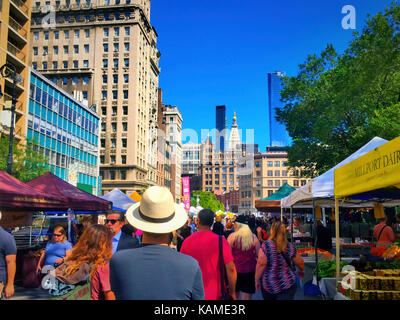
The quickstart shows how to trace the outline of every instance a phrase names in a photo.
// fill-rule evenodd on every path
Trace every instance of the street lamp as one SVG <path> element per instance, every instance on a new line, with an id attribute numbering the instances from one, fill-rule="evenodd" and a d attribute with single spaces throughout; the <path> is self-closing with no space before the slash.
<path id="1" fill-rule="evenodd" d="M 9 152 L 7 160 L 7 173 L 11 175 L 12 173 L 12 153 L 14 133 L 14 121 L 16 105 L 16 86 L 18 78 L 17 79 L 16 67 L 13 65 L 7 62 L 7 63 L 3 65 L 0 69 L 0 73 L 3 78 L 9 77 L 12 71 L 13 77 L 13 86 L 12 95 L 11 118 L 10 131 L 9 142 Z"/>

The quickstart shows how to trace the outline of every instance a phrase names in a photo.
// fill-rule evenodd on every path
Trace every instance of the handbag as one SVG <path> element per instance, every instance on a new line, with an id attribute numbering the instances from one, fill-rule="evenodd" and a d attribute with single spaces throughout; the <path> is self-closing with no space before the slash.
<path id="1" fill-rule="evenodd" d="M 228 287 L 229 286 L 224 284 L 227 283 L 226 278 L 225 267 L 223 259 L 223 252 L 222 237 L 224 236 L 219 236 L 219 262 L 221 289 L 221 300 L 233 300 L 233 299 L 229 293 Z"/>
<path id="2" fill-rule="evenodd" d="M 284 258 L 287 264 L 291 270 L 295 275 L 296 279 L 296 283 L 300 288 L 301 286 L 300 278 L 298 277 L 296 268 L 293 264 L 291 260 L 289 259 L 288 258 L 282 251 L 281 254 Z"/>

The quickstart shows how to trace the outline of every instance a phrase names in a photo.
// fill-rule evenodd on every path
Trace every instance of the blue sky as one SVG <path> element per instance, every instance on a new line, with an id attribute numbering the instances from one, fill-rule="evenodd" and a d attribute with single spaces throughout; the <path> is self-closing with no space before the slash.
<path id="1" fill-rule="evenodd" d="M 234 110 L 237 113 L 239 129 L 254 129 L 255 143 L 259 143 L 260 151 L 265 151 L 268 139 L 267 84 L 267 73 L 280 70 L 292 77 L 297 74 L 299 64 L 304 62 L 308 54 L 319 54 L 330 42 L 339 53 L 346 49 L 352 38 L 352 31 L 361 31 L 368 14 L 373 15 L 389 6 L 392 0 L 302 0 L 251 0 L 152 0 L 151 15 L 151 22 L 158 34 L 158 48 L 162 54 L 160 62 L 161 71 L 159 85 L 163 90 L 163 100 L 165 104 L 177 105 L 182 114 L 184 129 L 193 128 L 201 138 L 201 129 L 215 129 L 215 105 L 227 105 L 227 128 L 231 127 Z M 346 30 L 342 28 L 342 8 L 346 5 L 352 5 L 356 10 L 356 30 Z"/>

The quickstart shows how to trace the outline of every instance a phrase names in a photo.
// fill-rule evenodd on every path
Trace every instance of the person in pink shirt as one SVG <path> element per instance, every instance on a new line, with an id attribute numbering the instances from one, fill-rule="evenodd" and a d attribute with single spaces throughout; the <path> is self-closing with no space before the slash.
<path id="1" fill-rule="evenodd" d="M 205 294 L 205 300 L 220 300 L 222 295 L 219 262 L 219 236 L 211 231 L 211 227 L 213 224 L 215 215 L 213 211 L 208 209 L 203 209 L 198 213 L 199 225 L 199 230 L 184 240 L 180 251 L 182 254 L 186 254 L 192 257 L 198 261 L 201 270 Z M 236 300 L 236 290 L 235 290 L 237 275 L 231 249 L 226 239 L 222 235 L 223 260 L 227 277 L 229 289 L 229 293 L 234 300 Z"/>
<path id="2" fill-rule="evenodd" d="M 252 294 L 255 294 L 255 272 L 258 254 L 260 247 L 260 243 L 256 235 L 254 235 L 247 224 L 247 221 L 244 215 L 239 215 L 235 221 L 234 226 L 235 232 L 230 234 L 227 240 L 231 248 L 237 272 L 236 295 L 238 298 L 241 291 L 241 300 L 251 300 Z"/>
<path id="3" fill-rule="evenodd" d="M 395 241 L 395 235 L 393 230 L 391 226 L 387 224 L 387 217 L 380 219 L 380 223 L 374 227 L 373 233 L 374 237 L 377 241 L 376 245 L 379 246 L 388 246 L 394 243 Z"/>

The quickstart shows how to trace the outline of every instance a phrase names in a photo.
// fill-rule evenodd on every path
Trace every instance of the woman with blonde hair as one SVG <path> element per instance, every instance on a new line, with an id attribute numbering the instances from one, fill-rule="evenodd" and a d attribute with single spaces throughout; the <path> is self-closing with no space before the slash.
<path id="1" fill-rule="evenodd" d="M 92 225 L 86 229 L 62 265 L 55 270 L 56 284 L 55 289 L 50 290 L 50 294 L 57 296 L 63 295 L 74 289 L 78 285 L 86 283 L 90 280 L 91 290 L 91 300 L 116 300 L 111 288 L 109 277 L 109 261 L 112 256 L 112 233 L 105 225 Z"/>
<path id="2" fill-rule="evenodd" d="M 56 267 L 61 264 L 69 253 L 72 248 L 71 243 L 67 239 L 66 232 L 63 226 L 59 225 L 54 227 L 53 234 L 51 240 L 47 243 L 46 247 L 41 256 L 38 262 L 37 269 L 35 270 L 39 273 L 43 265 L 48 266 Z"/>
<path id="3" fill-rule="evenodd" d="M 304 274 L 304 262 L 301 256 L 298 254 L 295 246 L 287 241 L 285 225 L 280 220 L 272 224 L 270 231 L 270 236 L 268 240 L 263 243 L 259 252 L 255 275 L 255 284 L 257 291 L 261 288 L 261 290 L 264 300 L 293 300 L 297 289 L 295 269 L 296 271 L 296 265 L 299 269 L 298 273 L 301 278 Z"/>
<path id="4" fill-rule="evenodd" d="M 257 237 L 252 232 L 247 223 L 247 221 L 244 215 L 240 215 L 236 219 L 234 223 L 235 232 L 231 233 L 228 237 L 227 241 L 231 247 L 235 265 L 237 272 L 236 295 L 238 298 L 241 291 L 241 300 L 251 300 L 251 296 L 255 293 L 255 272 L 257 260 L 257 255 L 260 248 L 260 244 Z"/>

